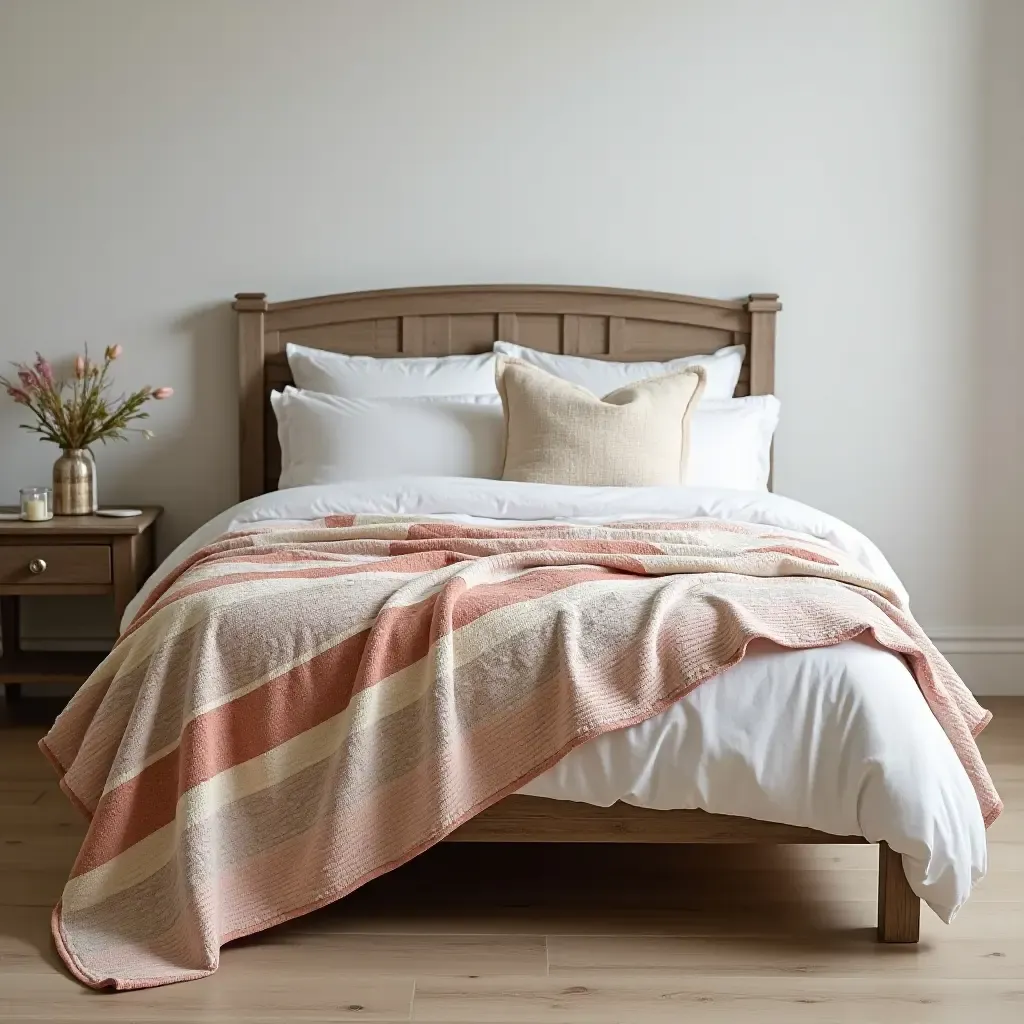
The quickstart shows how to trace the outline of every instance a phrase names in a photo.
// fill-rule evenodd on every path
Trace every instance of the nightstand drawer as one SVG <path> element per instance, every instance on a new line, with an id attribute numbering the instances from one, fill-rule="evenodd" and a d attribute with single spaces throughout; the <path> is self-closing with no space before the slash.
<path id="1" fill-rule="evenodd" d="M 111 584 L 111 548 L 105 544 L 83 545 L 60 545 L 26 544 L 0 547 L 0 586 L 24 588 L 29 593 L 34 586 L 51 585 L 94 585 Z"/>

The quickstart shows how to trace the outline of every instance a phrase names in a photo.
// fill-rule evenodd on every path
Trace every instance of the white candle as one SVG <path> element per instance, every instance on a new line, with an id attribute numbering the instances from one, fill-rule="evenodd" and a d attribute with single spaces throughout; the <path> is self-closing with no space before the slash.
<path id="1" fill-rule="evenodd" d="M 24 519 L 31 521 L 43 521 L 48 519 L 45 499 L 29 499 L 24 504 Z"/>

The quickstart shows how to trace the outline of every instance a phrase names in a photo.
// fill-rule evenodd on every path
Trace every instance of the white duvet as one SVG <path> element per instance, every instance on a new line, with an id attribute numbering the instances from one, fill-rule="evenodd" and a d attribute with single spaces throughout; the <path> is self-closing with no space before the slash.
<path id="1" fill-rule="evenodd" d="M 986 838 L 979 805 L 967 775 L 902 659 L 865 640 L 827 648 L 787 652 L 765 642 L 753 644 L 742 662 L 700 686 L 657 718 L 586 743 L 524 788 L 522 793 L 607 806 L 618 800 L 656 809 L 693 808 L 808 826 L 839 835 L 859 834 L 901 852 L 909 883 L 943 920 L 950 920 L 987 868 Z M 806 505 L 770 493 L 686 488 L 583 488 L 457 478 L 402 478 L 288 489 L 245 501 L 205 524 L 171 554 L 126 611 L 124 626 L 159 579 L 195 550 L 226 531 L 266 522 L 285 524 L 342 512 L 431 515 L 464 522 L 613 521 L 617 519 L 706 517 L 763 524 L 805 532 L 838 546 L 903 594 L 903 588 L 877 547 L 850 526 Z"/>

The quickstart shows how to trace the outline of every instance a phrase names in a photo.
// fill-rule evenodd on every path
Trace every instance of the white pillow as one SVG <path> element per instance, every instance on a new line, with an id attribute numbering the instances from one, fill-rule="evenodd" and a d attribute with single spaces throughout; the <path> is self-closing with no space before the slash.
<path id="1" fill-rule="evenodd" d="M 748 490 L 767 490 L 771 464 L 771 443 L 780 416 L 780 403 L 773 394 L 725 400 L 702 401 L 690 421 L 690 450 L 683 481 L 690 486 L 718 487 Z"/>
<path id="2" fill-rule="evenodd" d="M 271 394 L 282 451 L 281 488 L 402 474 L 447 475 L 500 479 L 502 472 L 505 442 L 502 406 L 498 395 L 353 400 L 289 389 Z M 701 400 L 690 419 L 690 440 L 685 481 L 686 485 L 766 491 L 770 469 L 770 450 L 781 409 L 779 401 L 771 395 L 724 400 Z"/>
<path id="3" fill-rule="evenodd" d="M 433 396 L 355 399 L 299 391 L 290 387 L 270 395 L 277 422 L 282 455 L 280 488 L 400 475 L 500 478 L 504 456 L 504 425 L 498 395 Z"/>
<path id="4" fill-rule="evenodd" d="M 645 379 L 681 370 L 688 366 L 701 365 L 706 369 L 705 399 L 732 399 L 739 378 L 746 350 L 743 345 L 725 347 L 709 355 L 688 356 L 666 361 L 622 362 L 545 352 L 498 340 L 494 345 L 494 351 L 501 355 L 521 360 L 563 379 L 582 386 L 599 397 Z"/>
<path id="5" fill-rule="evenodd" d="M 285 349 L 295 386 L 301 390 L 352 398 L 435 396 L 495 394 L 495 357 L 493 353 L 436 357 L 385 358 L 369 356 L 352 356 L 288 343 Z"/>

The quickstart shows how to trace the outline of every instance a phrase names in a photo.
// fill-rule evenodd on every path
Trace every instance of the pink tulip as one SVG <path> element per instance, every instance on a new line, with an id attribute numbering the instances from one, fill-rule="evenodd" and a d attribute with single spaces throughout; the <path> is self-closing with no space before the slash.
<path id="1" fill-rule="evenodd" d="M 12 387 L 8 387 L 7 390 L 8 395 L 18 404 L 29 404 L 29 397 L 24 391 Z"/>
<path id="2" fill-rule="evenodd" d="M 172 396 L 174 392 L 172 387 L 163 386 L 156 389 L 152 392 L 153 398 L 160 400 L 168 398 Z"/>
<path id="3" fill-rule="evenodd" d="M 35 368 L 39 376 L 48 387 L 54 383 L 54 377 L 51 364 L 37 352 L 37 359 L 35 364 Z"/>
<path id="4" fill-rule="evenodd" d="M 74 365 L 74 372 L 76 379 L 82 380 L 86 374 L 86 360 L 80 355 L 76 357 Z"/>
<path id="5" fill-rule="evenodd" d="M 105 358 L 110 361 L 116 360 L 123 352 L 122 345 L 116 344 L 112 346 L 108 346 L 105 350 Z"/>

